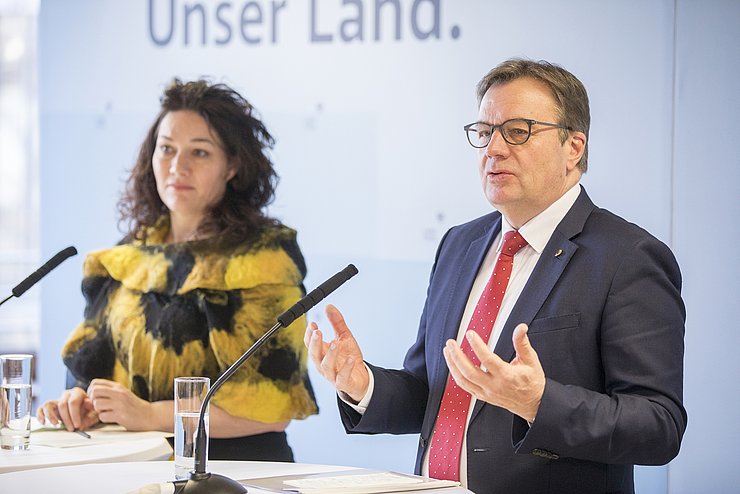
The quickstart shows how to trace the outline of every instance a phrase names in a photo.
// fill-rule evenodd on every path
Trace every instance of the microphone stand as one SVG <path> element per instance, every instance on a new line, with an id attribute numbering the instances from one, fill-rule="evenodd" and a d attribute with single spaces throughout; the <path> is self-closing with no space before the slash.
<path id="1" fill-rule="evenodd" d="M 180 492 L 184 494 L 211 493 L 222 493 L 226 494 L 237 493 L 246 493 L 247 489 L 240 483 L 225 476 L 206 471 L 206 448 L 205 413 L 211 397 L 239 368 L 248 358 L 264 345 L 264 343 L 283 327 L 282 323 L 278 322 L 258 340 L 233 364 L 217 379 L 204 398 L 200 411 L 198 425 L 194 447 L 194 470 L 190 472 L 188 481 Z"/>
<path id="2" fill-rule="evenodd" d="M 351 264 L 333 276 L 300 300 L 285 312 L 277 318 L 277 323 L 261 337 L 234 363 L 217 379 L 204 398 L 200 411 L 197 431 L 194 446 L 194 469 L 189 474 L 188 481 L 174 481 L 176 494 L 242 494 L 248 492 L 244 485 L 228 477 L 206 471 L 206 450 L 205 412 L 212 396 L 241 366 L 244 362 L 266 343 L 279 329 L 289 326 L 295 319 L 301 316 L 358 272 L 356 267 Z"/>

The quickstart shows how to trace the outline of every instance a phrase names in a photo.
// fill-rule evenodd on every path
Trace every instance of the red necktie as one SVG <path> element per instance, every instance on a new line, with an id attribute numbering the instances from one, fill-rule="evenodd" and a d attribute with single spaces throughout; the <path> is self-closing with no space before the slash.
<path id="1" fill-rule="evenodd" d="M 435 425 L 429 456 L 429 476 L 433 478 L 460 481 L 460 456 L 468 412 L 471 402 L 471 395 L 457 385 L 450 374 L 447 382 Z M 517 231 L 508 231 L 504 236 L 504 242 L 492 274 L 476 306 L 468 328 L 477 332 L 486 343 L 488 341 L 509 281 L 512 269 L 514 255 L 528 243 Z M 476 366 L 481 364 L 465 337 L 460 347 Z"/>

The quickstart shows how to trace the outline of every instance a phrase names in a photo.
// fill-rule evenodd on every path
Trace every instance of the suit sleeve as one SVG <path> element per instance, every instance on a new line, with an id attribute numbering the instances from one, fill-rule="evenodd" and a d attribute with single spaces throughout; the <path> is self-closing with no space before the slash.
<path id="1" fill-rule="evenodd" d="M 406 370 L 392 370 L 380 368 L 368 364 L 374 376 L 375 382 L 375 391 L 365 413 L 361 415 L 339 399 L 338 400 L 342 422 L 348 433 L 376 434 L 381 433 L 400 434 L 419 433 L 423 419 L 427 395 L 427 388 L 425 383 Z"/>
<path id="2" fill-rule="evenodd" d="M 657 465 L 667 463 L 677 455 L 688 419 L 682 401 L 685 309 L 680 294 L 681 278 L 678 266 L 670 250 L 656 239 L 642 237 L 624 257 L 613 275 L 601 318 L 598 334 L 604 389 L 594 390 L 575 385 L 560 383 L 548 378 L 538 413 L 531 428 L 520 418 L 514 417 L 513 440 L 517 452 L 527 454 L 536 449 L 552 452 L 555 456 L 581 459 L 605 463 Z"/>
<path id="3" fill-rule="evenodd" d="M 369 434 L 384 433 L 397 434 L 420 433 L 426 410 L 429 393 L 426 359 L 427 317 L 430 291 L 439 258 L 449 234 L 449 230 L 442 239 L 438 248 L 431 274 L 427 297 L 421 317 L 416 340 L 408 351 L 404 360 L 403 369 L 397 370 L 379 368 L 368 363 L 375 380 L 375 388 L 367 410 L 361 415 L 341 400 L 337 399 L 343 424 L 348 433 L 360 433 Z"/>

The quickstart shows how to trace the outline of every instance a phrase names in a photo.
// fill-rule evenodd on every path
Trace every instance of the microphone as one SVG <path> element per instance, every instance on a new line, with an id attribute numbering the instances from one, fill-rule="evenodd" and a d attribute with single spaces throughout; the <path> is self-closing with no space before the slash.
<path id="1" fill-rule="evenodd" d="M 260 338 L 234 363 L 217 379 L 204 398 L 200 411 L 194 447 L 194 470 L 190 472 L 188 481 L 173 481 L 175 488 L 175 494 L 189 494 L 212 493 L 237 494 L 246 493 L 246 488 L 241 484 L 225 476 L 206 472 L 206 450 L 205 412 L 212 396 L 241 366 L 250 357 L 281 328 L 286 327 L 309 310 L 359 272 L 354 265 L 350 264 L 345 268 L 334 275 L 304 297 L 277 318 L 277 323 Z"/>
<path id="2" fill-rule="evenodd" d="M 47 262 L 12 289 L 11 295 L 0 301 L 0 305 L 1 305 L 14 296 L 19 297 L 39 281 L 51 271 L 68 258 L 77 254 L 77 249 L 73 246 L 69 246 L 56 254 Z"/>
<path id="3" fill-rule="evenodd" d="M 277 318 L 277 321 L 284 327 L 289 326 L 294 320 L 307 312 L 323 299 L 356 274 L 359 272 L 353 264 L 349 264 L 346 268 L 334 275 L 304 297 Z"/>

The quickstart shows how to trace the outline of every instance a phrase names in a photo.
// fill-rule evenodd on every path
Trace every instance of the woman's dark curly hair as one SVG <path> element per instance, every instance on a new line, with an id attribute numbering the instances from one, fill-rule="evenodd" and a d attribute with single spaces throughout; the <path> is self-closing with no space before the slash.
<path id="1" fill-rule="evenodd" d="M 252 237 L 263 227 L 278 222 L 265 215 L 263 209 L 272 202 L 278 179 L 270 159 L 264 151 L 274 145 L 274 140 L 263 124 L 255 115 L 255 110 L 247 100 L 225 84 L 212 84 L 205 80 L 186 82 L 174 79 L 161 97 L 161 109 L 140 148 L 137 160 L 126 183 L 126 188 L 118 204 L 120 216 L 119 224 L 126 224 L 129 235 L 141 239 L 146 235 L 146 228 L 154 225 L 168 210 L 158 194 L 152 164 L 160 122 L 167 113 L 182 110 L 188 110 L 198 113 L 220 140 L 230 164 L 234 167 L 236 174 L 227 184 L 223 198 L 210 212 L 199 228 L 199 233 L 231 239 L 244 239 Z"/>

